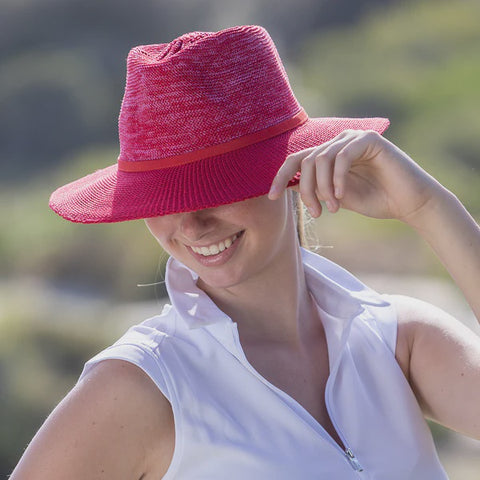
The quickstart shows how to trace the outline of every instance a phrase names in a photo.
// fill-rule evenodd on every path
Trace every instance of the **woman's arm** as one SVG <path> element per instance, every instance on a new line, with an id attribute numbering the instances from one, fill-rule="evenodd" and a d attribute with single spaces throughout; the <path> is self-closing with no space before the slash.
<path id="1" fill-rule="evenodd" d="M 480 281 L 480 228 L 457 198 L 397 147 L 376 132 L 347 130 L 332 140 L 318 147 L 313 147 L 290 155 L 278 172 L 269 195 L 272 199 L 277 198 L 297 171 L 301 171 L 300 183 L 296 188 L 300 193 L 302 199 L 314 217 L 320 216 L 322 208 L 319 200 L 324 200 L 332 213 L 342 207 L 370 217 L 398 219 L 412 227 L 429 243 L 464 294 L 480 323 L 480 296 L 476 295 Z"/>
<path id="2" fill-rule="evenodd" d="M 313 216 L 318 218 L 322 210 L 320 200 L 325 201 L 330 212 L 335 212 L 341 207 L 375 218 L 392 218 L 400 220 L 415 229 L 430 245 L 462 291 L 480 322 L 480 228 L 455 196 L 421 168 L 400 149 L 375 132 L 346 131 L 325 144 L 290 155 L 278 172 L 269 195 L 272 199 L 277 198 L 297 171 L 301 171 L 300 183 L 296 188 Z M 431 305 L 406 297 L 392 297 L 398 311 L 399 326 L 397 348 L 397 357 L 426 415 L 445 425 L 480 439 L 480 338 L 458 321 Z"/>
<path id="3" fill-rule="evenodd" d="M 426 302 L 405 296 L 389 295 L 389 299 L 397 310 L 398 328 L 396 358 L 412 388 L 425 416 L 445 426 L 464 434 L 480 440 L 480 338 L 458 320 L 440 309 Z"/>
<path id="4" fill-rule="evenodd" d="M 480 323 L 480 230 L 479 226 L 467 211 L 460 201 L 450 192 L 439 185 L 435 193 L 424 206 L 404 219 L 406 223 L 416 230 L 433 249 L 456 283 L 460 287 L 478 320 Z"/>
<path id="5" fill-rule="evenodd" d="M 162 478 L 168 467 L 173 454 L 174 436 L 173 417 L 169 403 L 143 371 L 134 365 L 118 360 L 105 360 L 94 367 L 90 373 L 81 380 L 53 411 L 30 443 L 12 474 L 9 480 L 79 480 L 92 479 L 139 480 L 143 478 Z"/>

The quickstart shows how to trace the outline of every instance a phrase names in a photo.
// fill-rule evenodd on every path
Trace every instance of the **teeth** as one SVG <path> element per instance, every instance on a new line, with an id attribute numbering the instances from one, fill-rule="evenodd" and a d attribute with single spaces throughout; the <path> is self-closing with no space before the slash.
<path id="1" fill-rule="evenodd" d="M 223 251 L 228 248 L 234 243 L 237 238 L 236 234 L 231 237 L 227 238 L 228 239 L 222 241 L 217 244 L 213 244 L 207 247 L 191 247 L 193 251 L 204 256 L 208 256 L 215 255 Z"/>

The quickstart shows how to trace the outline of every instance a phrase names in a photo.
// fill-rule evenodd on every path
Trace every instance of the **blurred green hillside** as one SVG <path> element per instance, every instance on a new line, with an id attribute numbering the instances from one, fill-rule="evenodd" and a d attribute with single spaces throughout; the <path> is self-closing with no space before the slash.
<path id="1" fill-rule="evenodd" d="M 144 319 L 130 316 L 128 302 L 151 300 L 145 315 L 161 310 L 154 300 L 163 296 L 162 267 L 166 258 L 141 221 L 109 225 L 75 225 L 61 219 L 48 209 L 48 196 L 56 187 L 115 162 L 118 154 L 116 122 L 122 94 L 126 53 L 134 44 L 166 42 L 189 30 L 218 30 L 234 24 L 251 23 L 265 25 L 278 46 L 296 95 L 310 116 L 387 116 L 392 122 L 386 135 L 461 198 L 476 218 L 480 220 L 480 2 L 473 0 L 360 1 L 356 0 L 279 0 L 273 10 L 269 1 L 203 0 L 199 2 L 140 0 L 133 5 L 112 0 L 50 0 L 46 2 L 7 0 L 1 7 L 6 14 L 0 18 L 0 158 L 0 214 L 3 225 L 0 234 L 0 474 L 7 475 L 45 416 L 73 385 L 86 359 L 116 339 L 128 324 Z M 320 245 L 330 247 L 319 251 L 358 273 L 366 271 L 446 275 L 426 246 L 411 232 L 396 222 L 365 219 L 344 211 L 334 215 L 325 214 L 314 226 Z M 158 287 L 136 287 L 159 280 Z"/>
<path id="2" fill-rule="evenodd" d="M 355 27 L 338 29 L 326 35 L 319 33 L 308 40 L 297 60 L 297 67 L 316 113 L 327 116 L 389 116 L 393 124 L 386 135 L 394 140 L 446 186 L 454 191 L 472 212 L 480 214 L 480 87 L 480 3 L 476 1 L 449 2 L 445 1 L 418 1 L 377 11 L 366 17 Z"/>

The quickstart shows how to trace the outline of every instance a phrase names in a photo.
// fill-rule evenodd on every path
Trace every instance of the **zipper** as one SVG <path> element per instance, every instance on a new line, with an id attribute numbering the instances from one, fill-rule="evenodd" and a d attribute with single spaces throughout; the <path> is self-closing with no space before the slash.
<path id="1" fill-rule="evenodd" d="M 350 464 L 355 471 L 362 472 L 363 468 L 354 454 L 350 448 L 346 448 L 345 450 L 345 454 L 350 463 Z"/>
<path id="2" fill-rule="evenodd" d="M 357 472 L 363 472 L 364 470 L 351 448 L 349 446 L 343 434 L 335 420 L 334 416 L 332 414 L 330 404 L 330 386 L 331 384 L 330 379 L 333 378 L 332 372 L 336 374 L 338 368 L 339 362 L 337 362 L 334 369 L 334 372 L 331 371 L 326 383 L 325 392 L 325 404 L 331 421 L 337 433 L 343 444 L 344 450 L 332 439 L 336 446 L 342 451 L 349 463 L 352 468 Z"/>
<path id="3" fill-rule="evenodd" d="M 325 435 L 327 441 L 333 445 L 342 455 L 348 462 L 355 472 L 363 472 L 364 470 L 360 463 L 351 449 L 348 445 L 343 435 L 331 414 L 329 402 L 329 396 L 327 392 L 332 371 L 327 381 L 325 391 L 325 398 L 327 410 L 333 425 L 342 442 L 344 449 L 334 440 L 318 421 L 314 420 L 319 426 Z M 244 365 L 258 378 L 264 383 L 271 388 L 277 390 L 294 401 L 300 408 L 303 408 L 297 401 L 281 390 L 269 382 L 255 370 L 246 357 L 239 339 L 238 328 L 237 324 L 233 323 L 234 331 L 234 342 L 242 357 Z"/>

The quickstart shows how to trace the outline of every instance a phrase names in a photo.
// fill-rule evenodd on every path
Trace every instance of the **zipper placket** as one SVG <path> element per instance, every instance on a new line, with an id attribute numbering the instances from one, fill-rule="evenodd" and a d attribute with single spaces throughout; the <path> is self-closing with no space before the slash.
<path id="1" fill-rule="evenodd" d="M 341 448 L 336 441 L 332 439 L 335 444 L 342 452 L 346 458 L 353 469 L 357 472 L 363 472 L 364 470 L 362 466 L 356 457 L 354 453 L 348 444 L 344 435 L 335 419 L 334 415 L 332 414 L 332 410 L 330 402 L 331 394 L 331 379 L 335 377 L 340 363 L 340 356 L 335 363 L 335 365 L 333 369 L 330 373 L 326 383 L 325 392 L 325 403 L 329 416 L 334 428 L 343 444 L 344 449 Z M 327 435 L 331 438 L 330 436 L 327 431 Z"/>
<path id="2" fill-rule="evenodd" d="M 345 449 L 342 449 L 339 445 L 324 428 L 321 424 L 312 417 L 313 419 L 318 425 L 322 431 L 327 441 L 336 449 L 340 452 L 342 456 L 356 472 L 363 472 L 363 468 L 347 443 L 343 434 L 339 429 L 337 424 L 332 416 L 329 404 L 329 394 L 327 397 L 327 391 L 329 384 L 330 375 L 327 381 L 325 395 L 326 407 L 333 425 L 340 438 Z M 234 329 L 234 339 L 237 349 L 242 355 L 244 364 L 249 370 L 254 375 L 265 384 L 271 388 L 273 387 L 284 395 L 290 398 L 301 407 L 301 405 L 294 399 L 287 394 L 270 383 L 253 368 L 246 357 L 239 340 L 238 327 L 235 323 L 233 323 Z"/>

